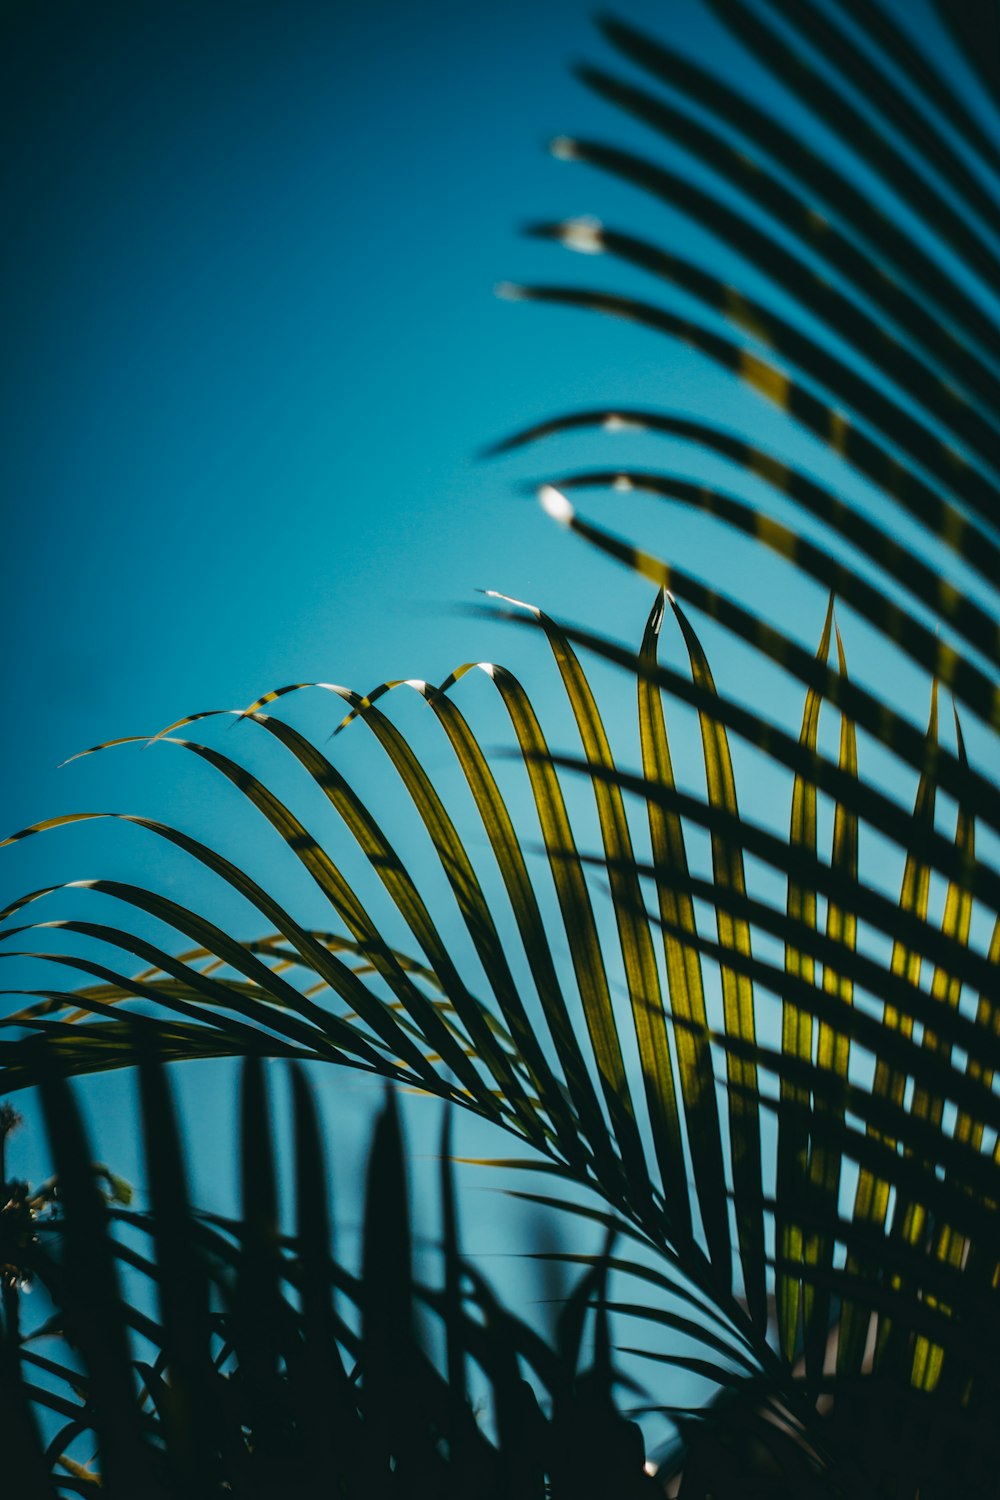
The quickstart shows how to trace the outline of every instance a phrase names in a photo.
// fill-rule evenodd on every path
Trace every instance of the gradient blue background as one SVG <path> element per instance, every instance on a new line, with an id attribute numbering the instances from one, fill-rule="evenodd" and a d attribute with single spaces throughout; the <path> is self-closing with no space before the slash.
<path id="1" fill-rule="evenodd" d="M 5 523 L 6 707 L 0 829 L 83 807 L 159 815 L 222 845 L 285 894 L 301 887 L 229 788 L 175 751 L 127 747 L 56 770 L 63 759 L 105 738 L 154 732 L 187 711 L 241 706 L 281 682 L 327 679 L 365 690 L 388 676 L 440 679 L 461 660 L 492 658 L 512 664 L 536 696 L 558 749 L 573 739 L 542 643 L 466 610 L 492 587 L 637 644 L 652 591 L 558 530 L 518 488 L 524 478 L 593 463 L 668 461 L 711 479 L 725 470 L 675 445 L 580 435 L 505 460 L 479 461 L 482 446 L 533 420 L 594 403 L 657 405 L 740 426 L 823 475 L 823 450 L 789 434 L 776 414 L 694 354 L 643 331 L 571 311 L 505 304 L 490 289 L 502 279 L 577 282 L 687 304 L 639 275 L 520 238 L 522 222 L 588 212 L 696 256 L 708 247 L 718 272 L 757 289 L 734 252 L 635 192 L 545 153 L 552 135 L 576 131 L 682 160 L 576 83 L 566 64 L 585 57 L 622 71 L 578 0 L 479 8 L 467 4 L 173 3 L 8 5 L 3 52 L 2 444 Z M 637 497 L 581 498 L 583 509 L 750 602 L 808 644 L 819 637 L 824 594 L 715 524 Z M 0 891 L 6 900 L 42 884 L 94 874 L 149 882 L 252 933 L 256 924 L 134 829 L 89 824 L 3 850 Z M 201 1198 L 231 1204 L 231 1074 L 221 1064 L 179 1070 Z M 802 691 L 707 625 L 703 631 L 720 687 L 797 726 Z M 420 835 L 357 724 L 332 751 L 440 896 Z M 618 13 L 724 65 L 736 59 L 749 91 L 762 79 L 692 0 L 670 5 L 623 3 Z M 81 1089 L 105 1156 L 139 1179 L 129 1079 L 108 1076 Z M 377 1089 L 323 1073 L 345 1184 L 352 1180 Z M 734 746 L 745 812 L 780 829 L 787 821 L 788 781 Z M 637 764 L 632 688 L 598 667 L 594 673 L 623 764 Z M 866 651 L 860 675 L 921 720 L 928 684 L 897 663 L 887 672 Z M 447 753 L 415 701 L 392 706 L 443 785 L 462 800 Z M 291 788 L 273 748 L 209 725 L 211 740 Z M 506 738 L 488 686 L 468 680 L 460 691 L 488 746 Z M 323 738 L 340 715 L 322 694 L 288 707 L 294 721 Z M 516 1209 L 476 1206 L 471 1248 L 489 1249 Z M 696 726 L 679 712 L 674 746 L 682 779 L 697 784 Z M 94 897 L 52 897 L 47 915 L 95 915 Z M 24 1136 L 17 1169 L 38 1176 L 39 1148 Z M 471 1131 L 466 1149 L 510 1150 L 500 1139 Z M 581 805 L 584 847 L 598 847 L 590 810 Z M 510 798 L 523 812 L 524 790 L 510 773 Z"/>

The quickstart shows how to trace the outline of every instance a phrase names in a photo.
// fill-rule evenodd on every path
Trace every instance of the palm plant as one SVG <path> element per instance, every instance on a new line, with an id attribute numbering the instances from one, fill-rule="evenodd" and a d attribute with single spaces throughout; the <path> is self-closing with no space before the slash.
<path id="1" fill-rule="evenodd" d="M 252 905 L 266 935 L 246 943 L 192 909 L 133 883 L 90 881 L 88 887 L 170 926 L 185 946 L 179 957 L 123 925 L 70 919 L 53 924 L 141 961 L 137 976 L 83 950 L 46 956 L 90 976 L 85 989 L 45 989 L 3 1024 L 17 1034 L 0 1046 L 5 1087 L 36 1082 L 39 1033 L 75 1073 L 127 1065 L 144 1036 L 168 1059 L 226 1054 L 321 1059 L 384 1076 L 457 1103 L 516 1135 L 546 1172 L 596 1191 L 601 1207 L 575 1208 L 637 1246 L 612 1262 L 656 1287 L 663 1304 L 645 1312 L 700 1348 L 670 1358 L 716 1380 L 727 1396 L 689 1422 L 682 1494 L 722 1493 L 754 1455 L 797 1494 L 820 1482 L 859 1494 L 990 1493 L 997 1455 L 983 1421 L 995 1388 L 990 1345 L 998 1323 L 996 1024 L 1000 879 L 976 848 L 1000 829 L 1000 796 L 991 768 L 997 727 L 998 427 L 1000 332 L 994 290 L 1000 254 L 995 106 L 979 110 L 881 0 L 707 0 L 713 13 L 814 122 L 837 136 L 835 158 L 714 71 L 616 21 L 603 30 L 646 82 L 587 67 L 583 81 L 699 164 L 693 173 L 589 140 L 561 137 L 553 149 L 670 203 L 727 243 L 799 308 L 793 317 L 676 253 L 588 218 L 536 226 L 537 235 L 632 264 L 704 305 L 704 320 L 632 296 L 565 285 L 509 289 L 511 295 L 616 315 L 692 346 L 783 411 L 829 451 L 823 479 L 742 435 L 680 413 L 613 406 L 551 418 L 499 446 L 509 450 L 568 429 L 642 430 L 712 454 L 780 494 L 799 531 L 734 492 L 619 462 L 542 486 L 550 515 L 658 586 L 639 652 L 508 602 L 548 645 L 579 733 L 582 756 L 551 755 L 538 713 L 513 673 L 493 664 L 463 664 L 440 685 L 388 682 L 365 695 L 322 683 L 377 740 L 421 819 L 455 908 L 438 921 L 381 823 L 325 753 L 267 707 L 305 684 L 273 690 L 238 716 L 279 743 L 326 800 L 381 882 L 392 922 L 374 917 L 338 862 L 279 797 L 229 754 L 175 733 L 207 715 L 192 715 L 156 737 L 204 760 L 244 794 L 330 903 L 332 930 L 314 931 L 226 856 L 163 822 L 126 818 L 184 852 Z M 932 680 L 927 731 L 849 674 L 832 598 L 816 653 L 696 575 L 581 517 L 565 492 L 601 486 L 644 491 L 709 514 L 788 560 Z M 493 903 L 441 794 L 380 701 L 401 686 L 420 692 L 444 733 L 472 797 L 502 892 Z M 719 691 L 683 600 L 796 678 L 807 694 L 798 735 Z M 520 828 L 453 690 L 474 669 L 484 669 L 508 716 L 538 824 Z M 740 814 L 728 736 L 735 735 L 792 775 L 787 838 Z M 575 645 L 633 674 L 642 769 L 621 770 Z M 954 0 L 937 15 L 985 89 L 997 92 L 995 8 Z M 674 777 L 663 697 L 698 711 L 706 792 L 682 791 Z M 898 849 L 898 900 L 859 872 L 859 838 L 868 828 Z M 583 854 L 562 779 L 581 775 L 593 789 L 602 850 Z M 690 671 L 659 663 L 658 640 L 667 612 L 678 624 Z M 866 776 L 857 731 L 869 734 L 897 769 L 885 785 Z M 745 854 L 782 877 L 783 904 L 751 890 Z M 955 750 L 938 738 L 938 683 L 955 698 Z M 822 702 L 841 720 L 836 758 L 818 748 Z M 457 917 L 479 965 L 464 973 L 447 926 Z M 707 833 L 712 868 L 701 875 L 690 847 L 695 829 Z M 832 806 L 831 857 L 820 856 L 818 806 Z M 596 879 L 607 881 L 615 938 L 604 938 Z M 939 828 L 939 793 L 958 807 L 953 837 Z M 896 792 L 901 768 L 917 779 L 912 809 Z M 540 829 L 546 865 L 534 873 L 527 853 Z M 565 935 L 572 972 L 559 969 L 556 930 Z M 869 181 L 888 194 L 892 213 L 875 208 Z M 720 195 L 703 186 L 706 167 L 727 186 Z M 9 906 L 9 918 L 51 890 Z M 614 999 L 619 964 L 627 999 Z"/>
<path id="2" fill-rule="evenodd" d="M 236 1223 L 194 1212 L 188 1199 L 178 1123 L 161 1063 L 140 1041 L 141 1120 L 152 1205 L 145 1213 L 108 1203 L 90 1166 L 87 1135 L 57 1062 L 45 1048 L 37 1056 L 47 1123 L 56 1164 L 55 1213 L 15 1183 L 0 1223 L 6 1294 L 0 1353 L 0 1416 L 6 1481 L 23 1500 L 96 1492 L 113 1497 L 266 1496 L 287 1485 L 338 1496 L 540 1496 L 641 1495 L 649 1491 L 640 1430 L 617 1413 L 605 1304 L 606 1256 L 583 1275 L 561 1313 L 553 1348 L 501 1304 L 459 1251 L 455 1198 L 447 1153 L 442 1172 L 442 1289 L 414 1280 L 402 1139 L 391 1097 L 375 1127 L 370 1158 L 360 1276 L 349 1272 L 333 1255 L 329 1231 L 327 1176 L 312 1095 L 301 1072 L 293 1074 L 296 1233 L 280 1235 L 276 1167 L 263 1075 L 257 1059 L 245 1064 L 240 1113 L 242 1216 Z M 18 1283 L 27 1276 L 44 1286 L 54 1313 L 25 1337 L 17 1333 Z M 442 1373 L 419 1333 L 423 1314 L 441 1324 L 447 1358 Z M 593 1363 L 583 1361 L 583 1336 L 594 1299 L 598 1332 Z M 42 1442 L 36 1417 L 42 1413 L 55 1428 Z M 478 1387 L 469 1383 L 469 1365 L 480 1371 Z"/>

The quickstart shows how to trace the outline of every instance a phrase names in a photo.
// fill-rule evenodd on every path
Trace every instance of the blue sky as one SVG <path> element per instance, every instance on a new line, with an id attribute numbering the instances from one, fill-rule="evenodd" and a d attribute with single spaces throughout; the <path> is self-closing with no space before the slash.
<path id="1" fill-rule="evenodd" d="M 5 161 L 11 228 L 6 242 L 4 454 L 10 505 L 8 611 L 14 721 L 8 733 L 3 828 L 81 807 L 149 812 L 228 833 L 231 812 L 208 777 L 128 748 L 57 770 L 65 757 L 106 738 L 154 731 L 186 711 L 242 705 L 279 682 L 326 679 L 365 689 L 389 675 L 440 678 L 462 659 L 512 660 L 551 697 L 543 652 L 518 633 L 460 614 L 492 587 L 586 621 L 637 641 L 651 592 L 562 535 L 517 488 L 543 456 L 481 463 L 482 445 L 551 412 L 617 397 L 682 397 L 708 373 L 619 327 L 558 310 L 512 306 L 492 295 L 498 280 L 583 275 L 570 256 L 519 236 L 524 221 L 586 210 L 598 186 L 547 155 L 546 141 L 567 128 L 626 126 L 570 77 L 568 61 L 608 53 L 579 4 L 471 13 L 467 6 L 208 5 L 91 8 L 63 2 L 42 15 L 25 5 L 13 26 L 19 61 L 8 102 L 16 148 Z M 126 830 L 87 827 L 5 851 L 4 894 L 96 872 L 133 878 L 164 862 Z M 318 733 L 335 722 L 328 699 L 315 710 Z M 604 201 L 631 203 L 627 192 L 602 183 Z"/>
<path id="2" fill-rule="evenodd" d="M 490 8 L 457 4 L 188 3 L 30 5 L 8 7 L 3 189 L 8 225 L 2 251 L 4 490 L 8 493 L 6 611 L 8 713 L 0 817 L 3 832 L 60 812 L 94 807 L 162 816 L 268 863 L 251 821 L 202 769 L 165 750 L 128 747 L 57 769 L 66 757 L 105 738 L 154 732 L 187 711 L 240 706 L 285 681 L 333 680 L 364 690 L 389 676 L 440 679 L 461 660 L 495 658 L 516 667 L 566 742 L 570 736 L 541 643 L 472 612 L 482 588 L 498 589 L 637 644 L 651 590 L 559 531 L 521 491 L 524 479 L 611 458 L 605 437 L 573 437 L 504 460 L 480 461 L 481 447 L 531 421 L 595 403 L 654 405 L 708 416 L 790 451 L 778 418 L 691 353 L 639 330 L 574 311 L 513 305 L 492 295 L 503 279 L 567 281 L 651 294 L 642 276 L 522 238 L 518 228 L 531 220 L 592 212 L 696 256 L 709 238 L 632 190 L 547 154 L 545 141 L 568 130 L 650 151 L 644 132 L 585 91 L 567 65 L 584 58 L 618 68 L 580 0 Z M 808 643 L 820 636 L 824 595 L 709 522 L 632 497 L 601 498 L 588 511 L 760 607 Z M 132 830 L 87 825 L 4 851 L 0 890 L 7 899 L 40 885 L 98 873 L 188 891 L 185 874 Z M 802 692 L 707 626 L 705 636 L 721 687 L 798 724 Z M 724 64 L 733 51 L 694 0 L 667 7 L 634 0 L 618 13 Z M 128 1082 L 106 1078 L 85 1090 L 104 1150 L 127 1175 L 136 1171 Z M 231 1099 L 222 1069 L 187 1071 L 181 1086 L 201 1140 L 222 1141 Z M 335 743 L 339 763 L 404 828 L 407 811 L 380 780 L 359 725 Z M 624 764 L 636 764 L 631 689 L 596 669 Z M 779 826 L 786 820 L 787 787 L 756 769 L 747 810 Z M 355 1083 L 337 1079 L 342 1152 L 361 1148 Z M 896 666 L 885 690 L 923 719 L 927 684 Z M 337 720 L 326 696 L 289 707 L 294 720 L 322 738 Z M 503 737 L 483 687 L 462 689 L 487 745 Z M 399 720 L 418 737 L 428 733 L 417 703 L 399 704 Z M 225 1149 L 200 1157 L 206 1192 L 224 1165 Z M 681 774 L 696 775 L 697 743 L 680 733 Z M 425 738 L 429 768 L 449 783 L 445 750 Z M 798 438 L 792 454 L 822 474 L 823 454 Z M 712 245 L 713 264 L 729 275 L 739 262 L 731 248 Z M 246 746 L 255 767 L 283 774 L 266 747 Z M 650 463 L 664 450 L 638 444 L 629 460 Z M 760 78 L 744 58 L 744 86 Z"/>

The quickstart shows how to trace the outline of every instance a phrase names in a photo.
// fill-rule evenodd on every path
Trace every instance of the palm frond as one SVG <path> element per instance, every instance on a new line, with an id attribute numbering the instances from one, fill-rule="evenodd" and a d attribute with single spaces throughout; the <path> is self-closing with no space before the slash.
<path id="1" fill-rule="evenodd" d="M 13 1090 L 37 1082 L 53 1057 L 74 1073 L 130 1065 L 146 1046 L 166 1057 L 247 1056 L 244 1132 L 267 1160 L 257 1068 L 265 1055 L 347 1064 L 459 1104 L 517 1137 L 539 1171 L 597 1192 L 603 1206 L 568 1208 L 628 1237 L 638 1258 L 618 1265 L 610 1250 L 592 1266 L 563 1314 L 552 1407 L 609 1432 L 607 1328 L 597 1319 L 603 1385 L 581 1407 L 558 1384 L 577 1361 L 585 1309 L 605 1306 L 608 1269 L 659 1280 L 674 1302 L 649 1320 L 702 1341 L 663 1358 L 731 1388 L 688 1431 L 684 1489 L 731 1484 L 733 1461 L 784 1467 L 804 1495 L 836 1474 L 853 1493 L 948 1495 L 956 1473 L 885 1434 L 931 1426 L 971 1444 L 964 1479 L 975 1493 L 993 1453 L 974 1418 L 991 1406 L 997 1381 L 976 1340 L 997 1325 L 997 1026 L 1000 794 L 994 769 L 1000 717 L 1000 324 L 994 290 L 1000 263 L 997 115 L 975 112 L 915 31 L 874 0 L 707 0 L 715 16 L 814 132 L 683 53 L 616 20 L 602 23 L 607 39 L 645 82 L 586 67 L 582 81 L 668 144 L 663 162 L 591 140 L 560 136 L 553 151 L 672 205 L 745 260 L 746 286 L 630 230 L 580 218 L 536 225 L 530 233 L 650 276 L 655 295 L 565 284 L 506 288 L 513 297 L 613 316 L 691 348 L 788 418 L 787 453 L 689 414 L 613 404 L 548 418 L 495 446 L 509 452 L 560 433 L 599 427 L 611 444 L 649 433 L 731 464 L 735 489 L 619 460 L 544 483 L 539 497 L 551 517 L 658 589 L 638 651 L 495 594 L 553 659 L 562 696 L 539 713 L 516 676 L 494 663 L 463 663 L 440 685 L 386 681 L 365 695 L 325 682 L 356 734 L 369 734 L 421 828 L 441 900 L 434 908 L 380 813 L 348 783 L 335 758 L 266 708 L 310 685 L 278 687 L 237 715 L 242 734 L 268 735 L 309 794 L 321 796 L 383 910 L 277 791 L 211 744 L 177 735 L 213 714 L 193 714 L 153 738 L 196 757 L 261 815 L 274 855 L 307 879 L 329 917 L 300 919 L 228 857 L 160 821 L 109 813 L 178 849 L 251 908 L 265 939 L 240 939 L 191 907 L 128 881 L 80 883 L 125 913 L 119 921 L 30 921 L 62 888 L 35 891 L 7 907 L 5 938 L 58 928 L 72 948 L 33 956 L 88 977 L 81 989 L 41 988 L 1 1024 L 0 1083 Z M 762 546 L 831 596 L 817 651 L 812 622 L 774 624 L 715 580 L 582 515 L 565 492 L 647 493 L 702 514 Z M 398 1383 L 423 1364 L 410 1333 L 398 1367 L 385 1353 L 413 1303 L 391 1117 L 378 1134 L 357 1335 L 337 1325 L 336 1341 L 362 1355 L 380 1399 L 364 1440 L 375 1471 L 421 1448 L 418 1409 L 392 1430 Z M 465 1408 L 465 1354 L 493 1380 L 500 1445 L 522 1433 L 507 1477 L 539 1494 L 544 1428 L 520 1378 L 526 1338 L 459 1260 L 453 1243 L 446 1277 L 451 1421 Z M 246 1225 L 231 1330 L 263 1463 L 283 1451 L 276 1345 L 288 1309 L 267 1173 Z M 690 607 L 792 678 L 795 711 L 786 725 L 719 688 Z M 422 694 L 476 813 L 467 832 L 390 710 L 402 685 Z M 513 734 L 507 770 L 521 776 L 525 823 L 455 696 L 486 677 Z M 578 649 L 634 679 L 641 767 L 626 769 Z M 939 15 L 984 85 L 996 89 L 991 10 L 977 0 L 957 0 Z M 736 779 L 732 738 L 789 775 L 788 806 L 776 821 Z M 933 701 L 928 729 L 889 702 L 878 664 L 899 660 L 926 677 Z M 677 783 L 675 701 L 698 714 L 703 790 Z M 321 1273 L 322 1218 L 300 1208 L 317 1326 L 334 1326 Z M 348 1410 L 341 1371 L 310 1337 L 298 1365 Z M 121 1334 L 93 1376 L 96 1407 L 130 1380 Z M 898 899 L 864 861 L 868 833 L 895 851 Z M 296 1107 L 300 1171 L 316 1174 L 316 1136 L 302 1091 Z M 545 1460 L 554 1483 L 585 1485 L 572 1441 Z M 95 1207 L 91 1234 L 109 1313 L 112 1248 Z M 797 426 L 826 452 L 822 477 L 807 473 L 793 445 Z M 658 660 L 665 618 L 679 628 L 685 670 Z M 483 1317 L 453 1339 L 464 1274 Z M 561 711 L 580 749 L 552 754 L 546 723 Z M 955 700 L 955 749 L 937 733 L 938 688 Z M 880 1416 L 860 1442 L 851 1416 L 869 1391 Z M 180 958 L 138 930 L 150 917 L 177 936 Z M 840 716 L 836 754 L 822 748 L 822 704 Z M 310 1453 L 322 1442 L 320 1409 L 304 1397 Z M 866 734 L 894 769 L 876 779 L 866 760 Z M 180 1204 L 176 1150 L 156 1168 Z M 127 1454 L 147 1439 L 135 1422 L 117 1437 Z M 8 843 L 94 814 L 34 824 Z M 48 1085 L 71 1139 L 68 1094 Z M 940 827 L 945 797 L 957 807 L 955 831 Z M 784 507 L 784 520 L 754 501 L 765 491 Z"/>
<path id="2" fill-rule="evenodd" d="M 555 1496 L 648 1493 L 641 1434 L 618 1412 L 613 1393 L 619 1378 L 604 1334 L 591 1357 L 583 1336 L 586 1319 L 604 1320 L 609 1257 L 597 1257 L 567 1299 L 558 1347 L 550 1347 L 501 1305 L 460 1253 L 448 1157 L 444 1157 L 443 1294 L 414 1277 L 401 1129 L 391 1098 L 375 1125 L 369 1166 L 361 1276 L 354 1276 L 332 1255 L 324 1157 L 312 1096 L 301 1071 L 292 1074 L 297 1225 L 292 1239 L 281 1234 L 275 1189 L 273 1128 L 259 1061 L 244 1068 L 241 1105 L 242 1215 L 238 1224 L 217 1227 L 190 1205 L 178 1124 L 162 1064 L 151 1045 L 139 1039 L 141 1118 L 151 1201 L 148 1212 L 109 1208 L 90 1164 L 87 1138 L 56 1052 L 39 1047 L 37 1062 L 59 1182 L 59 1214 L 32 1220 L 30 1235 L 3 1247 L 19 1277 L 30 1273 L 50 1295 L 55 1310 L 43 1328 L 18 1333 L 7 1296 L 3 1332 L 3 1410 L 10 1425 L 4 1467 L 13 1492 L 37 1498 L 99 1490 L 111 1497 L 273 1493 L 277 1485 L 328 1486 L 347 1496 L 483 1493 L 497 1498 L 550 1491 Z M 418 1310 L 442 1322 L 449 1356 L 441 1372 L 417 1331 Z M 37 1435 L 36 1412 L 59 1418 L 59 1428 L 45 1445 Z M 458 1372 L 467 1361 L 479 1372 L 471 1389 Z M 516 1429 L 505 1425 L 512 1400 L 522 1412 Z M 487 1403 L 488 1420 L 476 1421 L 472 1399 Z M 525 1444 L 524 1417 L 530 1410 L 535 1440 Z M 34 1347 L 43 1333 L 54 1353 L 43 1355 Z"/>

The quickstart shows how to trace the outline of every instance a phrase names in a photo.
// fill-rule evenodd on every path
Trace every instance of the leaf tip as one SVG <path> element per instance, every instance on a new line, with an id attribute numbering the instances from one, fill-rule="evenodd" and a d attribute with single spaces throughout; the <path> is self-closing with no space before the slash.
<path id="1" fill-rule="evenodd" d="M 538 488 L 538 500 L 544 512 L 551 518 L 563 525 L 571 525 L 575 515 L 574 507 L 565 495 L 550 484 L 544 484 Z"/>
<path id="2" fill-rule="evenodd" d="M 604 227 L 600 220 L 592 216 L 581 216 L 563 221 L 553 226 L 551 231 L 564 247 L 582 254 L 602 254 L 606 248 L 604 237 Z"/>
<path id="3" fill-rule="evenodd" d="M 666 591 L 661 588 L 657 593 L 648 621 L 648 629 L 652 636 L 659 638 L 665 614 L 666 600 Z"/>

